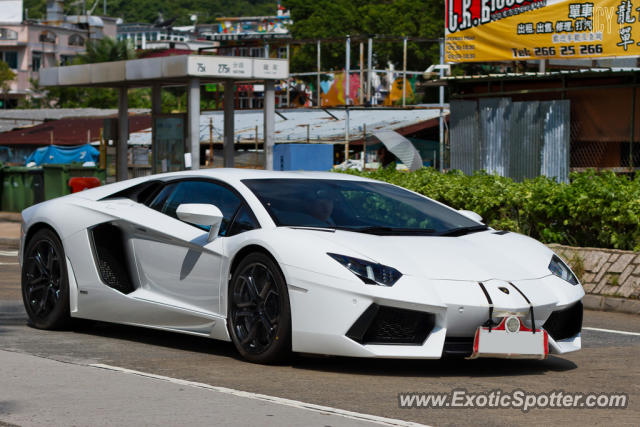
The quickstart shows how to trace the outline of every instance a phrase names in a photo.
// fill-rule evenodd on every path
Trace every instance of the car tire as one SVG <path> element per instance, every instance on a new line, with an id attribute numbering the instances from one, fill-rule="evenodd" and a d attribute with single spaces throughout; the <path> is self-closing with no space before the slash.
<path id="1" fill-rule="evenodd" d="M 69 287 L 65 253 L 61 241 L 53 231 L 48 229 L 41 229 L 28 241 L 25 247 L 21 276 L 21 283 L 23 302 L 31 325 L 39 329 L 60 329 L 70 324 Z"/>
<path id="2" fill-rule="evenodd" d="M 268 364 L 281 363 L 287 360 L 291 354 L 291 318 L 289 297 L 285 279 L 276 262 L 266 254 L 259 252 L 248 254 L 237 266 L 230 282 L 228 296 L 228 323 L 229 333 L 235 346 L 243 358 L 254 363 Z"/>

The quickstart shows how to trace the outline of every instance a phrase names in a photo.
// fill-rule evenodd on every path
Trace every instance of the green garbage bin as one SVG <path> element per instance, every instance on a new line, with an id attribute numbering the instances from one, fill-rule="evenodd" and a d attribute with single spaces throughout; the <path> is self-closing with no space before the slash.
<path id="1" fill-rule="evenodd" d="M 106 175 L 105 170 L 97 167 L 84 167 L 79 163 L 73 163 L 71 164 L 47 164 L 43 165 L 44 186 L 44 199 L 47 200 L 66 195 L 71 193 L 69 182 L 70 178 L 77 177 L 97 177 L 103 185 L 105 183 Z"/>
<path id="2" fill-rule="evenodd" d="M 15 212 L 19 212 L 28 207 L 44 201 L 43 172 L 41 168 L 17 167 L 5 167 L 2 169 L 3 175 L 2 184 L 1 207 L 3 211 Z"/>

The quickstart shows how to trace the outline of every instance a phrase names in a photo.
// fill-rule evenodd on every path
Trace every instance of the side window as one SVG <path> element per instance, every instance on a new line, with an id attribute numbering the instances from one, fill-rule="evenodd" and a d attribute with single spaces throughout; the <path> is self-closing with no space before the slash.
<path id="1" fill-rule="evenodd" d="M 250 231 L 259 227 L 258 223 L 250 209 L 244 204 L 240 208 L 232 224 L 228 234 L 230 236 L 236 235 L 246 231 Z"/>
<path id="2" fill-rule="evenodd" d="M 169 184 L 162 189 L 151 202 L 148 206 L 152 209 L 162 212 L 167 200 L 176 187 L 176 184 Z"/>
<path id="3" fill-rule="evenodd" d="M 223 215 L 223 220 L 221 225 L 219 235 L 226 236 L 229 224 L 237 210 L 241 204 L 241 199 L 230 190 L 218 184 L 206 181 L 193 181 L 183 181 L 176 184 L 175 191 L 170 192 L 170 195 L 164 204 L 162 212 L 177 219 L 176 210 L 180 204 L 189 203 L 195 203 L 212 204 L 218 207 Z M 164 189 L 156 198 L 152 204 L 164 194 Z M 202 225 L 200 228 L 207 230 L 211 227 Z"/>

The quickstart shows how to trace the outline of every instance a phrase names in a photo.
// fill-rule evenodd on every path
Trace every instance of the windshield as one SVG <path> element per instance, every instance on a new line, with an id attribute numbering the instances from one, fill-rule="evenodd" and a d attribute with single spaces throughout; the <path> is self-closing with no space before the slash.
<path id="1" fill-rule="evenodd" d="M 487 227 L 433 201 L 401 188 L 384 183 L 325 179 L 249 179 L 242 181 L 259 199 L 278 226 L 331 228 L 380 234 L 410 234 L 451 235 L 459 232 L 483 230 Z"/>

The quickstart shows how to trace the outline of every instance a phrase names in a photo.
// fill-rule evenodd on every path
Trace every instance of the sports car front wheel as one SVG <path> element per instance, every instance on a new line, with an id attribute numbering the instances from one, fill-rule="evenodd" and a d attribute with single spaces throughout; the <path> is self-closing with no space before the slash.
<path id="1" fill-rule="evenodd" d="M 257 252 L 247 256 L 240 262 L 233 275 L 229 288 L 228 320 L 230 335 L 237 349 L 244 358 L 255 363 L 273 363 L 282 361 L 291 353 L 291 322 L 289 298 L 285 280 L 277 264 L 266 254 Z"/>
<path id="2" fill-rule="evenodd" d="M 69 308 L 69 296 L 68 279 L 64 251 L 62 244 L 56 234 L 47 229 L 41 229 L 26 243 L 21 279 L 23 300 L 26 311 L 32 325 L 40 329 L 55 329 L 65 326 L 70 319 Z"/>

